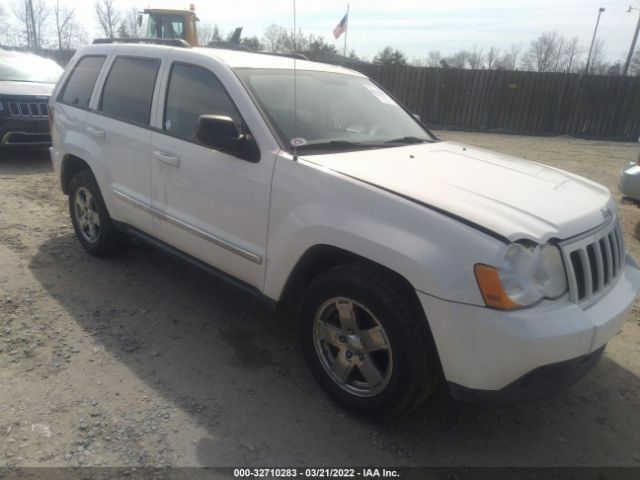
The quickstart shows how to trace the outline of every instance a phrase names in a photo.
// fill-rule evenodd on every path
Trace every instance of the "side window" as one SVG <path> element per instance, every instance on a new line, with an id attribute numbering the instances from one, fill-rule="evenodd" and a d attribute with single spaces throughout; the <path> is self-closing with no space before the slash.
<path id="1" fill-rule="evenodd" d="M 97 78 L 107 56 L 85 56 L 77 63 L 61 93 L 59 100 L 64 103 L 82 108 L 88 108 L 91 95 Z"/>
<path id="2" fill-rule="evenodd" d="M 149 125 L 152 102 L 155 84 L 161 61 L 157 59 L 120 57 L 115 60 L 104 85 L 99 111 L 138 124 Z"/>
<path id="3" fill-rule="evenodd" d="M 242 120 L 236 108 L 222 84 L 212 72 L 200 67 L 176 63 L 172 66 L 166 100 L 163 129 L 172 135 L 189 140 L 194 140 L 199 117 L 206 114 L 230 116 L 238 125 Z"/>

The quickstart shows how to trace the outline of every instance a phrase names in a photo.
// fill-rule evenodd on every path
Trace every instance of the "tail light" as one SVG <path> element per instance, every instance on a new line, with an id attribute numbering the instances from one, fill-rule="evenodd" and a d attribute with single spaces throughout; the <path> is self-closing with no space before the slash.
<path id="1" fill-rule="evenodd" d="M 49 131 L 50 135 L 52 135 L 53 125 L 54 120 L 55 110 L 53 106 L 49 105 L 48 108 L 48 115 Z"/>

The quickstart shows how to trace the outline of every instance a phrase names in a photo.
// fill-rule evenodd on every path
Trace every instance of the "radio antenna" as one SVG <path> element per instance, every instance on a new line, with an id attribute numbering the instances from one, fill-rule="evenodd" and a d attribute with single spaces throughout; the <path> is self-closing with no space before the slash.
<path id="1" fill-rule="evenodd" d="M 293 161 L 295 162 L 298 160 L 297 149 L 298 144 L 297 127 L 297 57 L 297 35 L 296 12 L 296 0 L 293 0 L 293 71 L 293 110 L 294 122 L 293 120 L 294 132 L 292 141 L 294 149 Z"/>

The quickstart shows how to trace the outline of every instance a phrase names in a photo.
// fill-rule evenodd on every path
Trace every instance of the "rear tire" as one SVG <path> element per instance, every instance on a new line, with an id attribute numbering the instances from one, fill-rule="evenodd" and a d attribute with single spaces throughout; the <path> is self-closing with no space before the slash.
<path id="1" fill-rule="evenodd" d="M 90 170 L 86 169 L 80 171 L 74 175 L 69 184 L 69 208 L 71 219 L 76 235 L 82 246 L 89 254 L 101 257 L 106 257 L 114 254 L 122 249 L 126 245 L 127 236 L 119 230 L 114 225 L 108 212 L 96 180 Z"/>
<path id="2" fill-rule="evenodd" d="M 305 358 L 315 378 L 328 395 L 340 405 L 366 417 L 382 420 L 389 419 L 408 412 L 420 405 L 434 392 L 442 376 L 436 348 L 423 311 L 413 292 L 381 269 L 364 264 L 351 264 L 330 269 L 314 279 L 304 294 L 299 317 L 300 339 Z"/>

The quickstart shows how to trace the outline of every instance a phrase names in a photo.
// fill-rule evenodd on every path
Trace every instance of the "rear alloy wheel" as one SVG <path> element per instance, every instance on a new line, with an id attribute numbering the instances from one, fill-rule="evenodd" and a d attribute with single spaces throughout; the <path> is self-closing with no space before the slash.
<path id="1" fill-rule="evenodd" d="M 120 250 L 126 244 L 127 236 L 117 229 L 110 217 L 101 194 L 99 187 L 91 171 L 87 169 L 80 171 L 74 175 L 69 184 L 69 211 L 76 236 L 85 250 L 89 253 L 96 256 L 109 256 Z"/>
<path id="2" fill-rule="evenodd" d="M 306 361 L 319 384 L 334 401 L 358 414 L 377 419 L 389 419 L 416 408 L 435 390 L 441 378 L 441 370 L 437 353 L 427 320 L 414 292 L 400 279 L 378 267 L 362 263 L 355 263 L 333 268 L 321 274 L 311 282 L 305 293 L 301 304 L 299 320 L 301 345 Z"/>
<path id="3" fill-rule="evenodd" d="M 81 236 L 89 243 L 97 243 L 100 233 L 100 218 L 95 200 L 92 194 L 85 187 L 81 187 L 76 190 L 73 202 L 73 209 L 76 222 L 78 224 Z"/>

